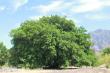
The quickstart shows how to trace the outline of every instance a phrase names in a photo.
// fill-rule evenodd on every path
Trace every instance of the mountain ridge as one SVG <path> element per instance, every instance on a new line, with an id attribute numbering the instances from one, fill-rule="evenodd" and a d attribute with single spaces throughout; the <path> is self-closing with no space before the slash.
<path id="1" fill-rule="evenodd" d="M 94 43 L 93 49 L 98 50 L 105 49 L 103 48 L 110 47 L 110 39 L 109 41 L 110 37 L 110 30 L 101 29 L 97 29 L 99 30 L 96 30 L 92 32 L 90 32 L 90 34 L 92 39 L 93 45 Z"/>

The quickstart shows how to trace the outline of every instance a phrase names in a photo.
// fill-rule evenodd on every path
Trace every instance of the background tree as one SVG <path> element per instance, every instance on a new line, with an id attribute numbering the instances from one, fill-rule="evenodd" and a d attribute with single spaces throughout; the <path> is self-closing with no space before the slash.
<path id="1" fill-rule="evenodd" d="M 43 17 L 38 20 L 34 20 L 26 21 L 23 23 L 22 23 L 20 27 L 11 31 L 12 42 L 13 46 L 11 50 L 11 64 L 14 66 L 19 67 L 34 68 L 41 67 L 58 68 L 70 65 L 80 66 L 83 65 L 93 65 L 94 63 L 95 57 L 93 52 L 89 52 L 92 50 L 90 48 L 91 44 L 90 37 L 87 33 L 85 29 L 81 27 L 76 27 L 75 23 L 71 20 L 69 20 L 64 17 L 61 17 L 56 15 L 54 16 L 49 16 Z M 82 63 L 84 64 L 79 64 Z"/>
<path id="2" fill-rule="evenodd" d="M 6 47 L 5 47 L 3 43 L 0 42 L 0 66 L 2 66 L 6 64 L 8 60 L 8 51 Z"/>

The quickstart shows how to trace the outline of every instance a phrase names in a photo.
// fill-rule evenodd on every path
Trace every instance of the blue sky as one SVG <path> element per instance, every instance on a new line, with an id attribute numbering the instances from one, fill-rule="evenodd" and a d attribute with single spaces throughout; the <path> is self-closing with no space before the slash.
<path id="1" fill-rule="evenodd" d="M 11 41 L 10 43 L 11 37 L 10 39 L 9 32 L 13 29 L 19 27 L 20 23 L 21 23 L 26 20 L 31 19 L 37 19 L 42 16 L 51 15 L 55 15 L 55 14 L 63 16 L 67 16 L 67 18 L 74 20 L 74 22 L 80 26 L 82 26 L 86 28 L 89 32 L 93 31 L 97 29 L 110 29 L 110 0 L 0 0 L 0 25 L 1 23 L 0 30 L 0 41 L 3 42 L 9 49 L 11 46 Z"/>

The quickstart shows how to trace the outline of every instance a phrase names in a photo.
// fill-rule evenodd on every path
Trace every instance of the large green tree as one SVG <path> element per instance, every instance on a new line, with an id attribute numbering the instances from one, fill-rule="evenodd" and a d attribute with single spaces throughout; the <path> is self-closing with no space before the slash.
<path id="1" fill-rule="evenodd" d="M 91 56 L 95 53 L 89 51 L 91 51 L 90 47 L 91 45 L 90 37 L 87 33 L 85 29 L 81 27 L 76 27 L 75 23 L 71 20 L 69 20 L 64 17 L 61 17 L 56 15 L 54 16 L 45 16 L 41 18 L 38 20 L 32 20 L 26 21 L 23 23 L 22 23 L 20 27 L 15 29 L 11 31 L 12 42 L 13 46 L 11 50 L 11 63 L 13 66 L 30 68 L 45 67 L 55 68 L 59 68 L 63 66 L 74 65 L 78 66 L 85 65 L 93 65 L 95 57 Z"/>
<path id="2" fill-rule="evenodd" d="M 0 66 L 3 66 L 6 62 L 7 64 L 8 58 L 8 51 L 6 47 L 5 45 L 4 47 L 4 44 L 0 42 Z"/>

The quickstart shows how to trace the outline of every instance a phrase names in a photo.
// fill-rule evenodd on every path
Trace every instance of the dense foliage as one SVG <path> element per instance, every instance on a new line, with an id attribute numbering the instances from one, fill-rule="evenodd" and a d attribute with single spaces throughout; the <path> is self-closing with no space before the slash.
<path id="1" fill-rule="evenodd" d="M 11 34 L 13 47 L 11 49 L 11 61 L 10 61 L 13 66 L 20 67 L 30 68 L 45 67 L 54 68 L 58 68 L 70 65 L 78 66 L 87 65 L 94 65 L 95 60 L 95 56 L 93 51 L 90 49 L 91 43 L 89 33 L 88 35 L 86 31 L 84 28 L 80 27 L 76 27 L 75 23 L 71 20 L 69 20 L 64 17 L 61 17 L 56 15 L 54 16 L 49 16 L 43 17 L 38 20 L 32 20 L 23 22 L 19 28 L 12 30 Z"/>
<path id="2" fill-rule="evenodd" d="M 7 63 L 8 59 L 8 51 L 6 47 L 5 47 L 3 43 L 0 43 L 0 66 L 6 65 L 4 64 Z"/>

